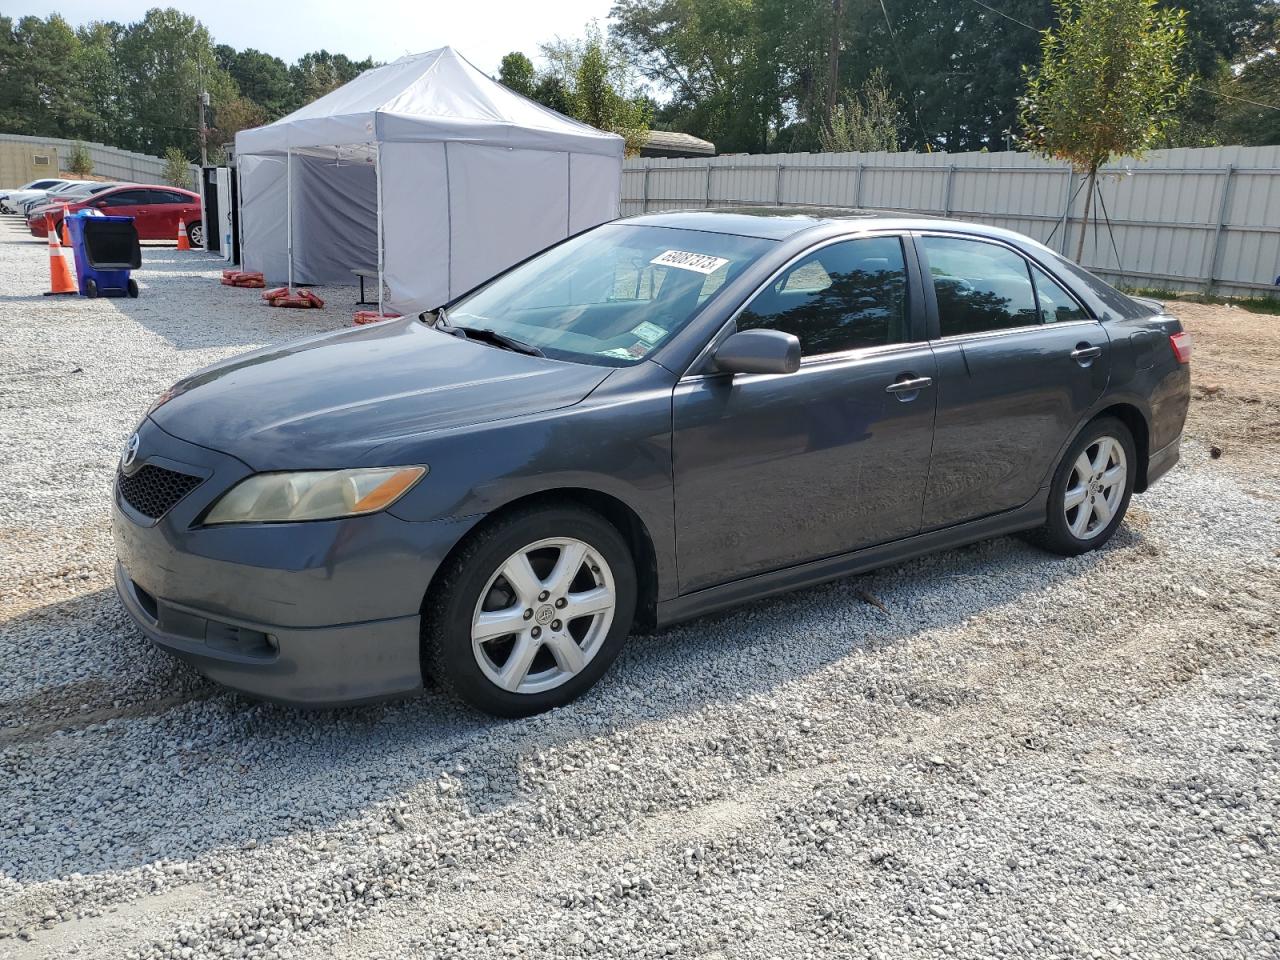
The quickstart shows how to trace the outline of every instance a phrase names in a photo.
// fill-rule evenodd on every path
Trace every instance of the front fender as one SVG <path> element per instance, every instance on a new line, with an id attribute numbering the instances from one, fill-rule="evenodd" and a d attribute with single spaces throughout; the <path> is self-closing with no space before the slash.
<path id="1" fill-rule="evenodd" d="M 430 473 L 389 512 L 410 521 L 460 518 L 488 514 L 525 497 L 568 489 L 594 491 L 622 502 L 638 516 L 653 544 L 658 563 L 659 590 L 664 597 L 674 586 L 674 523 L 671 436 L 671 394 L 674 377 L 655 364 L 642 364 L 646 369 L 621 378 L 611 377 L 606 386 L 575 407 L 508 420 L 445 431 L 379 448 L 377 458 L 387 462 L 426 463 Z"/>

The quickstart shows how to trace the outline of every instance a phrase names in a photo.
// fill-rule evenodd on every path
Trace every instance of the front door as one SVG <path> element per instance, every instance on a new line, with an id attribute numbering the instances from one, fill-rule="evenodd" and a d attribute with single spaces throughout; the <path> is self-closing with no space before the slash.
<path id="1" fill-rule="evenodd" d="M 1060 450 L 1107 387 L 1111 347 L 1106 332 L 1058 282 L 1010 247 L 969 237 L 924 235 L 916 240 L 936 298 L 937 430 L 922 523 L 927 531 L 1023 506 L 1049 481 Z"/>
<path id="2" fill-rule="evenodd" d="M 697 375 L 683 379 L 674 391 L 673 432 L 677 560 L 681 593 L 907 536 L 918 532 L 933 433 L 935 403 L 933 354 L 923 339 L 923 314 L 909 290 L 915 287 L 902 240 L 896 236 L 855 239 L 829 244 L 793 263 L 758 292 L 737 319 L 738 329 L 771 328 L 797 334 L 804 354 L 800 371 L 789 375 Z"/>

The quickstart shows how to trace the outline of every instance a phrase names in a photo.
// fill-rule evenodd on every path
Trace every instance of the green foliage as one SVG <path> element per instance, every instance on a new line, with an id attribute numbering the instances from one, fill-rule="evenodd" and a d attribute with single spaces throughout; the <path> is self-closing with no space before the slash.
<path id="1" fill-rule="evenodd" d="M 1175 119 L 1177 109 L 1189 90 L 1189 82 L 1179 65 L 1187 43 L 1184 12 L 1158 9 L 1155 0 L 1056 0 L 1060 26 L 1043 34 L 1041 65 L 1028 73 L 1027 91 L 1022 103 L 1023 144 L 1035 152 L 1070 162 L 1075 169 L 1092 175 L 1113 156 L 1139 156 L 1156 144 Z"/>
<path id="2" fill-rule="evenodd" d="M 165 150 L 164 155 L 165 164 L 163 177 L 166 182 L 174 186 L 191 190 L 192 178 L 190 167 L 190 161 L 186 154 L 178 147 L 170 147 Z"/>
<path id="3" fill-rule="evenodd" d="M 793 35 L 806 36 L 819 8 L 830 18 L 830 0 L 653 0 L 616 0 L 611 12 L 615 34 L 623 52 L 644 77 L 672 95 L 660 116 L 665 125 L 711 140 L 723 152 L 767 150 L 773 135 L 789 114 L 782 87 L 786 66 L 777 54 L 790 44 Z"/>
<path id="4" fill-rule="evenodd" d="M 616 133 L 624 138 L 626 155 L 635 155 L 645 143 L 652 120 L 652 105 L 644 95 L 622 48 L 603 32 L 596 23 L 588 24 L 583 38 L 570 40 L 559 38 L 540 46 L 548 67 L 535 78 L 531 97 L 544 105 L 597 128 Z"/>
<path id="5" fill-rule="evenodd" d="M 93 173 L 93 161 L 88 147 L 82 142 L 77 142 L 73 147 L 66 169 L 79 176 L 86 177 Z"/>
<path id="6" fill-rule="evenodd" d="M 325 49 L 302 56 L 289 70 L 292 94 L 289 110 L 295 110 L 329 93 L 354 79 L 363 72 L 375 66 L 375 62 L 370 58 L 354 61 L 342 54 L 331 54 Z"/>
<path id="7" fill-rule="evenodd" d="M 74 30 L 60 16 L 11 18 L 0 15 L 0 132 L 91 140 L 160 155 L 172 146 L 194 156 L 199 151 L 200 93 L 207 90 L 210 101 L 208 146 L 215 151 L 239 129 L 274 120 L 350 80 L 375 63 L 321 51 L 305 55 L 291 67 L 278 58 L 254 49 L 238 51 L 227 45 L 214 45 L 208 30 L 193 17 L 177 10 L 156 8 L 132 24 L 96 20 Z"/>
<path id="8" fill-rule="evenodd" d="M 892 152 L 898 150 L 902 123 L 900 102 L 888 87 L 887 78 L 883 71 L 875 71 L 865 80 L 860 88 L 837 104 L 827 129 L 820 131 L 821 149 L 826 152 Z"/>
<path id="9" fill-rule="evenodd" d="M 501 61 L 498 80 L 509 88 L 527 97 L 534 97 L 536 79 L 534 66 L 528 56 L 518 51 L 514 51 L 505 55 Z"/>

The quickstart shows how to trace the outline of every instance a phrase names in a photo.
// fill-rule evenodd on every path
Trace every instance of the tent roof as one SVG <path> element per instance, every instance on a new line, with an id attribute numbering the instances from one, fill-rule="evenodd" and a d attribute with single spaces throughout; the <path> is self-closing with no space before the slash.
<path id="1" fill-rule="evenodd" d="M 347 84 L 271 124 L 236 134 L 237 155 L 280 153 L 297 148 L 335 148 L 383 142 L 465 141 L 485 145 L 574 152 L 622 157 L 623 138 L 575 121 L 520 95 L 485 75 L 449 46 L 407 57 L 365 72 Z"/>

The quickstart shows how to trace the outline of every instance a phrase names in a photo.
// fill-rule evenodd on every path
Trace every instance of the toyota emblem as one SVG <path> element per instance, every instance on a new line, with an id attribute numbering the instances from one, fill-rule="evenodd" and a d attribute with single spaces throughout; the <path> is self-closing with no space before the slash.
<path id="1" fill-rule="evenodd" d="M 140 444 L 140 436 L 136 433 L 130 437 L 121 456 L 120 464 L 122 468 L 127 468 L 131 466 L 136 459 Z"/>

